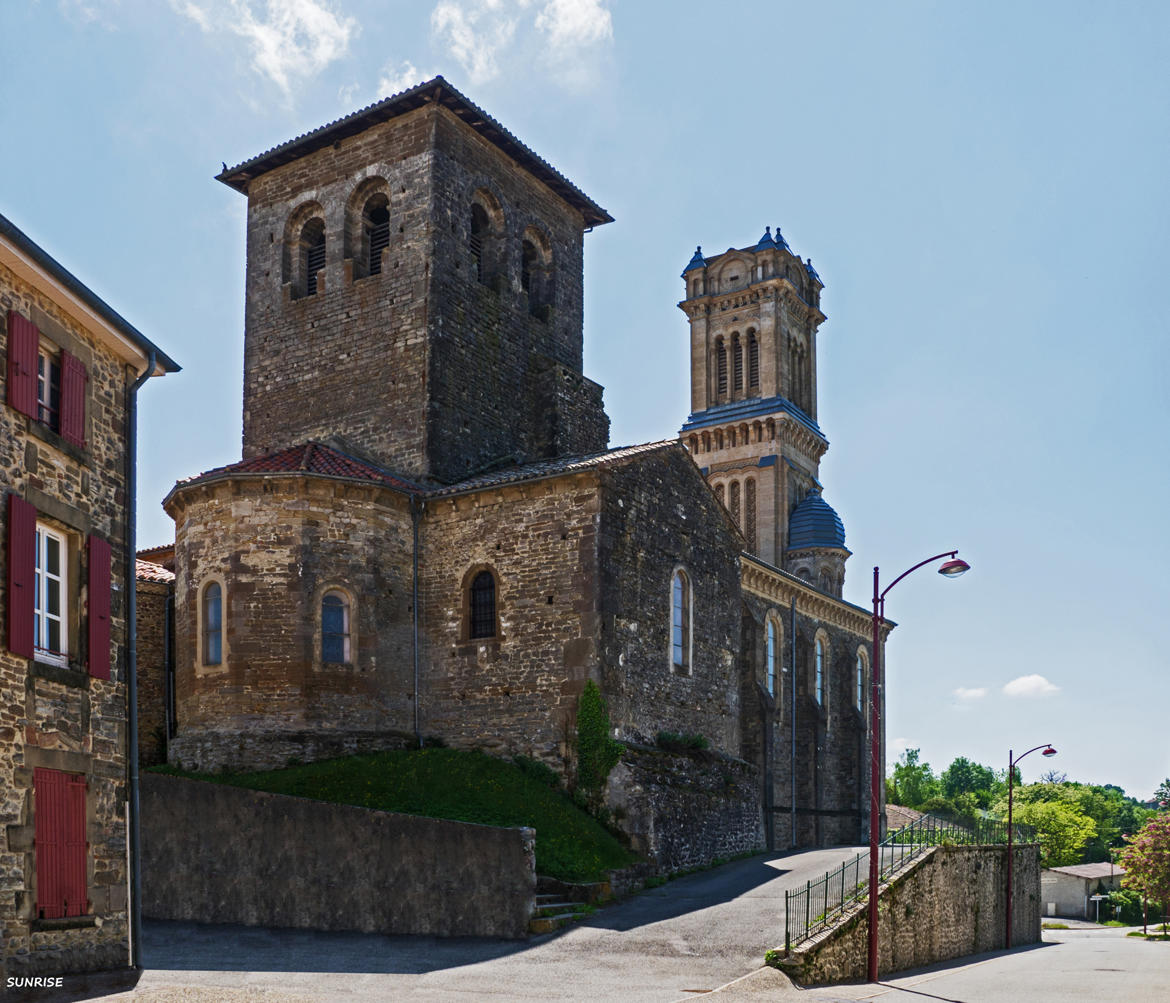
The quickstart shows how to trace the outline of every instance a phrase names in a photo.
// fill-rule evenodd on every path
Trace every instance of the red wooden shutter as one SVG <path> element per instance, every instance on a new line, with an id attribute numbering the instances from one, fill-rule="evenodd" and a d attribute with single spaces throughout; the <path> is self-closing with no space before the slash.
<path id="1" fill-rule="evenodd" d="M 62 349 L 61 355 L 61 397 L 60 432 L 63 438 L 67 441 L 81 448 L 85 448 L 85 410 L 86 388 L 88 377 L 85 365 L 76 357 Z"/>
<path id="2" fill-rule="evenodd" d="M 108 542 L 96 536 L 90 535 L 88 544 L 88 669 L 91 676 L 108 680 L 111 674 L 110 655 L 110 633 L 111 549 Z"/>
<path id="3" fill-rule="evenodd" d="M 34 654 L 34 606 L 36 539 L 36 508 L 15 494 L 9 494 L 7 528 L 7 646 L 15 655 L 32 658 Z"/>
<path id="4" fill-rule="evenodd" d="M 44 768 L 35 768 L 34 774 L 35 818 L 35 849 L 37 884 L 37 912 L 39 918 L 56 918 L 85 915 L 90 909 L 87 897 L 86 785 L 84 777 Z"/>
<path id="5" fill-rule="evenodd" d="M 39 345 L 39 332 L 35 325 L 30 321 L 14 311 L 10 310 L 7 317 L 8 339 L 7 345 L 8 361 L 8 376 L 7 399 L 10 406 L 31 418 L 37 418 L 37 385 L 36 376 Z"/>

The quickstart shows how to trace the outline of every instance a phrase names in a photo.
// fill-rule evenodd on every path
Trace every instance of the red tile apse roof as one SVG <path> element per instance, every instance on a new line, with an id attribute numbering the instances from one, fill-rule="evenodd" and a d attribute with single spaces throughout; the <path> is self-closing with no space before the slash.
<path id="1" fill-rule="evenodd" d="M 224 475 L 244 473 L 290 473 L 303 472 L 379 483 L 406 493 L 418 493 L 424 490 L 420 486 L 392 475 L 370 463 L 356 459 L 334 448 L 318 442 L 309 442 L 272 453 L 243 460 L 236 463 L 212 469 L 179 483 L 184 486 L 199 481 Z"/>

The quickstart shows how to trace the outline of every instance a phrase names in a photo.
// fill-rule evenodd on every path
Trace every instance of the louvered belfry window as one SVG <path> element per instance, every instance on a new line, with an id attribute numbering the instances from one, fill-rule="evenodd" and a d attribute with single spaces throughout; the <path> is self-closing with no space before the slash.
<path id="1" fill-rule="evenodd" d="M 37 767 L 34 772 L 35 852 L 37 888 L 36 901 L 38 918 L 49 919 L 87 915 L 90 909 L 87 893 L 86 782 L 83 776 Z"/>
<path id="2" fill-rule="evenodd" d="M 743 389 L 743 378 L 744 374 L 743 365 L 743 357 L 742 346 L 738 335 L 733 335 L 732 347 L 733 383 L 733 388 L 737 393 Z"/>
<path id="3" fill-rule="evenodd" d="M 726 397 L 728 388 L 727 351 L 724 343 L 721 338 L 717 343 L 716 350 L 717 392 L 717 397 L 721 400 Z"/>
<path id="4" fill-rule="evenodd" d="M 494 577 L 490 571 L 485 570 L 479 572 L 472 581 L 469 598 L 469 636 L 473 639 L 496 637 L 496 585 Z"/>
<path id="5" fill-rule="evenodd" d="M 486 211 L 479 204 L 473 204 L 471 210 L 469 248 L 472 256 L 477 280 L 481 282 L 485 281 L 484 254 L 484 242 L 489 230 L 489 221 Z"/>
<path id="6" fill-rule="evenodd" d="M 301 245 L 304 258 L 305 295 L 315 295 L 318 289 L 318 274 L 324 270 L 326 262 L 326 240 L 323 222 L 319 219 L 312 219 L 307 222 L 302 230 Z"/>
<path id="7" fill-rule="evenodd" d="M 382 269 L 382 253 L 390 244 L 390 216 L 387 206 L 383 204 L 373 204 L 373 198 L 367 206 L 363 222 L 368 250 L 367 274 L 372 275 L 379 274 Z M 385 200 L 382 195 L 379 200 Z"/>
<path id="8" fill-rule="evenodd" d="M 760 368 L 759 345 L 756 335 L 753 331 L 748 337 L 749 352 L 748 371 L 748 378 L 749 390 L 758 392 L 760 383 Z"/>

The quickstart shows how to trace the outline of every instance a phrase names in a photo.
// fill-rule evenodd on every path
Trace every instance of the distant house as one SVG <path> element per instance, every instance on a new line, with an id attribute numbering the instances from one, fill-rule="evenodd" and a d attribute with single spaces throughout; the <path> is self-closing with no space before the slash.
<path id="1" fill-rule="evenodd" d="M 1095 919 L 1097 914 L 1096 906 L 1090 899 L 1095 894 L 1105 894 L 1120 889 L 1124 869 L 1110 862 L 1099 862 L 1087 864 L 1043 869 L 1041 875 L 1041 895 L 1042 909 L 1046 915 Z"/>
<path id="2" fill-rule="evenodd" d="M 891 804 L 887 804 L 886 808 L 887 824 L 887 832 L 892 833 L 904 828 L 923 817 L 924 813 L 909 807 Z"/>

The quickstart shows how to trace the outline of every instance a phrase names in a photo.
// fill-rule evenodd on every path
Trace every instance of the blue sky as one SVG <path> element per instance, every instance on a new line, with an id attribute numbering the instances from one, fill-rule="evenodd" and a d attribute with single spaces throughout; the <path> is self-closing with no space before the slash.
<path id="1" fill-rule="evenodd" d="M 825 283 L 819 362 L 820 423 L 832 443 L 820 477 L 848 532 L 847 599 L 867 606 L 874 564 L 887 582 L 922 557 L 957 546 L 974 570 L 955 582 L 921 571 L 890 594 L 886 613 L 900 624 L 888 646 L 890 757 L 913 745 L 938 769 L 962 754 L 1002 769 L 1009 751 L 1053 741 L 1061 756 L 1025 762 L 1025 780 L 1051 767 L 1145 797 L 1170 770 L 1165 724 L 1170 542 L 1166 529 L 1170 353 L 1165 316 L 1170 162 L 1170 6 L 1159 3 L 822 3 L 623 0 L 45 0 L 0 6 L 0 209 L 185 366 L 143 390 L 139 537 L 144 545 L 172 537 L 159 502 L 175 480 L 240 456 L 244 198 L 211 179 L 220 169 L 439 72 L 609 209 L 618 221 L 586 236 L 586 374 L 604 385 L 614 445 L 672 436 L 688 413 L 687 335 L 679 274 L 698 243 L 709 253 L 754 243 L 766 225 L 779 226 L 796 252 L 812 258 Z"/>

